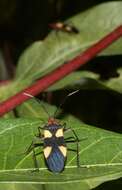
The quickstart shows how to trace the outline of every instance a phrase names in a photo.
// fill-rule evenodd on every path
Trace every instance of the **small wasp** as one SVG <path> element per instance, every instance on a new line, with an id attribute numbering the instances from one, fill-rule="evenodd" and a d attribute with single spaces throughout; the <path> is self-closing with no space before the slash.
<path id="1" fill-rule="evenodd" d="M 49 24 L 50 27 L 55 30 L 60 31 L 64 31 L 64 32 L 78 34 L 79 32 L 79 30 L 75 27 L 71 25 L 60 22 L 55 22 L 57 23 L 53 23 Z"/>
<path id="2" fill-rule="evenodd" d="M 67 157 L 67 150 L 74 151 L 77 153 L 77 166 L 80 167 L 79 158 L 79 140 L 74 130 L 70 128 L 66 128 L 66 125 L 61 125 L 55 118 L 57 111 L 56 109 L 54 116 L 55 117 L 49 117 L 47 124 L 43 127 L 38 127 L 38 135 L 36 135 L 36 138 L 38 138 L 40 142 L 41 143 L 35 143 L 33 140 L 32 142 L 26 153 L 28 154 L 29 153 L 32 151 L 33 151 L 33 156 L 36 169 L 38 166 L 36 158 L 37 155 L 42 153 L 35 153 L 35 148 L 38 147 L 43 147 L 43 154 L 44 154 L 45 162 L 49 170 L 54 173 L 59 173 L 63 171 L 66 163 Z M 68 143 L 76 143 L 76 150 L 72 149 L 68 149 L 67 146 Z M 68 132 L 66 131 L 72 131 L 73 135 L 72 137 L 64 138 L 64 133 Z M 65 99 L 78 91 L 78 90 L 74 92 L 67 95 Z M 33 97 L 32 95 L 25 93 L 23 94 L 28 96 Z M 61 108 L 61 106 L 64 102 L 60 105 Z M 43 131 L 43 133 L 40 132 Z"/>

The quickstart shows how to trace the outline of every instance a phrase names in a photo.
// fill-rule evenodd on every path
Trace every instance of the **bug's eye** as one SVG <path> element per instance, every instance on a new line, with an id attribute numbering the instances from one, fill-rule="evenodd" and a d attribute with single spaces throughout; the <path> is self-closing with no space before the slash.
<path id="1" fill-rule="evenodd" d="M 52 133 L 48 130 L 44 130 L 44 138 L 51 138 L 52 137 Z"/>
<path id="2" fill-rule="evenodd" d="M 63 135 L 63 129 L 61 128 L 62 129 L 58 129 L 56 132 L 55 136 L 58 137 L 62 137 Z"/>

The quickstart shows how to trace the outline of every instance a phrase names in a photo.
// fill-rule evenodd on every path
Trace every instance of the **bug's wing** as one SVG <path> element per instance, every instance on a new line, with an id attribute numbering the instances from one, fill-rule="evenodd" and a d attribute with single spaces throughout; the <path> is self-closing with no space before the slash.
<path id="1" fill-rule="evenodd" d="M 50 154 L 48 158 L 46 158 L 46 162 L 49 169 L 50 170 L 55 173 L 55 172 L 59 172 L 58 173 L 62 171 L 64 168 L 65 163 L 66 159 L 66 150 L 62 149 L 62 150 L 61 150 L 58 146 L 53 148 L 51 153 Z M 63 154 L 62 151 L 63 150 L 64 152 Z"/>

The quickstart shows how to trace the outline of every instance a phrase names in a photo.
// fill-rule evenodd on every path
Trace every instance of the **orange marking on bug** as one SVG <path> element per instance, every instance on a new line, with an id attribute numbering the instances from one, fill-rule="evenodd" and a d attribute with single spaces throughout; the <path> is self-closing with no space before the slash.
<path id="1" fill-rule="evenodd" d="M 59 128 L 61 129 L 58 129 L 55 135 L 58 139 L 58 137 L 63 137 L 63 128 Z"/>
<path id="2" fill-rule="evenodd" d="M 45 158 L 48 158 L 52 150 L 52 147 L 50 146 L 46 146 L 48 147 L 45 147 L 43 151 L 44 153 Z"/>
<path id="3" fill-rule="evenodd" d="M 60 146 L 58 147 L 62 153 L 65 158 L 67 154 L 67 148 L 66 147 L 62 145 L 63 146 Z"/>
<path id="4" fill-rule="evenodd" d="M 57 124 L 58 124 L 58 121 L 52 117 L 48 119 L 48 125 Z"/>
<path id="5" fill-rule="evenodd" d="M 52 137 L 52 133 L 48 130 L 44 130 L 44 138 L 51 138 Z"/>

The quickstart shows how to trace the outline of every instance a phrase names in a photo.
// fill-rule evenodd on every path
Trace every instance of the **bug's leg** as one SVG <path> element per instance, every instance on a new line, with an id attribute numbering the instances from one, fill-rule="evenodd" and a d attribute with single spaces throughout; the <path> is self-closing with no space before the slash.
<path id="1" fill-rule="evenodd" d="M 36 157 L 38 154 L 41 154 L 39 153 L 35 153 L 35 148 L 38 147 L 43 146 L 43 143 L 34 143 L 33 140 L 29 148 L 27 149 L 26 154 L 29 154 L 32 150 L 33 152 L 33 158 L 35 169 L 34 171 L 39 171 L 39 168 L 38 163 Z"/>
<path id="2" fill-rule="evenodd" d="M 26 151 L 25 150 L 25 154 L 28 154 L 33 150 L 34 146 L 34 142 L 32 141 L 30 145 Z"/>
<path id="3" fill-rule="evenodd" d="M 74 141 L 74 137 L 69 137 L 65 138 L 65 141 L 68 142 L 68 140 L 73 139 Z"/>
<path id="4" fill-rule="evenodd" d="M 68 143 L 73 142 L 75 141 L 76 143 L 76 139 L 73 137 L 75 136 L 71 137 L 73 136 L 65 138 L 65 140 L 67 143 L 70 142 Z M 78 139 L 78 142 L 80 142 L 87 139 L 88 138 L 81 138 L 83 139 Z M 70 140 L 71 139 L 73 140 Z"/>
<path id="5" fill-rule="evenodd" d="M 41 130 L 44 130 L 44 128 L 39 126 L 38 129 L 38 134 L 34 135 L 38 138 L 41 138 L 41 141 L 43 137 L 41 133 Z"/>
<path id="6" fill-rule="evenodd" d="M 77 167 L 80 167 L 80 163 L 79 152 L 79 141 L 75 140 L 69 140 L 71 141 L 66 141 L 67 145 L 69 143 L 76 143 L 77 148 L 75 149 L 77 150 L 67 148 L 69 149 L 67 150 L 74 151 L 77 153 Z"/>
<path id="7" fill-rule="evenodd" d="M 34 139 L 28 148 L 25 152 L 25 154 L 29 154 L 33 149 L 39 146 L 43 146 L 43 143 L 34 143 Z"/>
<path id="8" fill-rule="evenodd" d="M 36 157 L 37 156 L 42 153 L 44 152 L 42 151 L 38 153 L 35 153 L 35 150 L 33 148 L 33 157 L 35 169 L 34 171 L 33 169 L 33 173 L 35 171 L 39 171 L 39 167 Z"/>
<path id="9" fill-rule="evenodd" d="M 68 148 L 68 151 L 76 152 L 78 156 L 78 154 L 77 149 L 74 149 Z M 78 169 L 80 166 L 80 162 L 78 162 L 78 157 L 77 160 L 77 165 Z M 70 141 L 69 143 L 71 143 Z M 74 142 L 75 142 L 75 141 L 74 140 Z"/>
<path id="10" fill-rule="evenodd" d="M 74 142 L 76 143 L 76 147 L 77 157 L 77 166 L 80 167 L 80 163 L 79 154 L 79 141 L 78 137 L 73 129 L 69 128 L 65 128 L 65 131 L 70 131 L 68 130 L 72 131 L 72 132 L 74 135 Z M 71 142 L 70 140 L 69 143 L 71 143 L 73 142 L 73 139 Z M 68 142 L 67 142 L 67 143 L 68 143 Z"/>
<path id="11" fill-rule="evenodd" d="M 40 130 L 44 130 L 44 128 L 39 126 L 38 129 L 39 134 L 40 132 Z"/>
<path id="12" fill-rule="evenodd" d="M 63 130 L 65 134 L 66 132 L 69 132 L 72 131 L 73 132 L 72 130 L 74 130 L 69 127 L 66 127 L 66 123 L 64 123 L 62 126 L 63 126 Z M 73 133 L 73 134 L 75 134 Z M 74 137 L 73 137 L 74 138 Z"/>
<path id="13" fill-rule="evenodd" d="M 76 149 L 72 149 L 68 148 L 68 151 L 71 151 L 76 152 L 77 150 Z"/>
<path id="14" fill-rule="evenodd" d="M 71 127 L 66 127 L 66 123 L 63 124 L 64 130 L 64 132 L 69 132 L 73 130 L 74 129 L 69 128 Z"/>
<path id="15" fill-rule="evenodd" d="M 37 157 L 38 155 L 43 153 L 43 151 L 40 152 L 35 154 Z"/>
<path id="16" fill-rule="evenodd" d="M 33 158 L 35 169 L 34 171 L 39 171 L 39 168 L 38 163 L 36 158 L 36 154 L 34 148 L 33 149 Z"/>
<path id="17" fill-rule="evenodd" d="M 66 127 L 66 122 L 62 124 L 62 125 L 65 131 Z"/>

